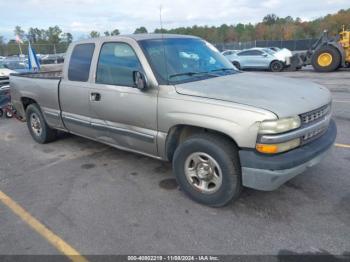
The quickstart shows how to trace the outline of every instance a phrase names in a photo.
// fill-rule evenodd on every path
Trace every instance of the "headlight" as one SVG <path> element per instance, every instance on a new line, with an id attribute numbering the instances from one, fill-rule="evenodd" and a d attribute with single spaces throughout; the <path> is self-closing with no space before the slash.
<path id="1" fill-rule="evenodd" d="M 269 120 L 261 122 L 259 129 L 259 134 L 276 134 L 286 132 L 297 128 L 301 126 L 301 121 L 299 116 L 294 116 L 296 117 L 285 118 L 274 120 Z"/>
<path id="2" fill-rule="evenodd" d="M 274 154 L 288 151 L 297 147 L 300 145 L 300 138 L 298 138 L 289 141 L 277 144 L 263 144 L 257 143 L 256 146 L 256 150 L 261 153 L 268 154 Z"/>

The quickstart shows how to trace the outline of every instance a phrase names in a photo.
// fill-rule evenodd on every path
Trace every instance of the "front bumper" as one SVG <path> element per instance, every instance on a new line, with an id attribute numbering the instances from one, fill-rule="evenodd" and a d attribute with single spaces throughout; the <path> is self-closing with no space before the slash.
<path id="1" fill-rule="evenodd" d="M 299 174 L 304 172 L 308 168 L 315 165 L 320 162 L 334 143 L 337 133 L 337 129 L 334 121 L 331 120 L 327 131 L 319 138 L 314 141 L 288 152 L 276 155 L 264 155 L 259 153 L 254 150 L 240 150 L 239 154 L 241 162 L 242 172 L 242 182 L 244 186 L 260 190 L 269 191 L 274 190 L 292 178 Z"/>

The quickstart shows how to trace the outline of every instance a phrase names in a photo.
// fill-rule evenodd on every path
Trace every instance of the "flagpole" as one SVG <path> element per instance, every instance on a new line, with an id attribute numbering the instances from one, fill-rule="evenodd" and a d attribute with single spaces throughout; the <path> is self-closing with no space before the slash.
<path id="1" fill-rule="evenodd" d="M 22 50 L 21 45 L 19 41 L 18 42 L 19 49 L 20 51 L 20 55 L 24 54 L 22 52 Z"/>

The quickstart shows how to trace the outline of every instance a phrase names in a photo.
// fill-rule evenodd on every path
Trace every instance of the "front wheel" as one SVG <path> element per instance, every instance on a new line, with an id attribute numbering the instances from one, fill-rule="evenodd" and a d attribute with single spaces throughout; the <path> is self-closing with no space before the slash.
<path id="1" fill-rule="evenodd" d="M 233 200 L 238 198 L 242 189 L 241 176 L 241 169 L 236 146 L 228 139 L 217 135 L 204 133 L 204 134 L 195 135 L 189 138 L 176 149 L 173 160 L 173 168 L 177 181 L 181 188 L 191 199 L 202 204 L 214 207 L 224 206 Z"/>
<path id="2" fill-rule="evenodd" d="M 241 67 L 239 62 L 235 61 L 234 60 L 233 65 L 239 70 L 241 70 Z"/>
<path id="3" fill-rule="evenodd" d="M 270 70 L 273 72 L 281 72 L 283 70 L 283 66 L 284 67 L 282 62 L 278 61 L 273 61 L 272 63 L 271 61 Z"/>
<path id="4" fill-rule="evenodd" d="M 37 142 L 41 144 L 47 143 L 55 140 L 57 135 L 57 130 L 55 130 L 49 127 L 46 122 L 44 118 L 38 105 L 36 104 L 31 104 L 27 107 L 26 112 L 27 125 L 33 139 Z"/>

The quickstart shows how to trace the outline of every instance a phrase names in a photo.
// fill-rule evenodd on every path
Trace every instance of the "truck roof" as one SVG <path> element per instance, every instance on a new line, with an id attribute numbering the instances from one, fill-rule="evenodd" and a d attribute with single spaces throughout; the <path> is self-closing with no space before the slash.
<path id="1" fill-rule="evenodd" d="M 85 43 L 92 43 L 101 41 L 105 41 L 118 40 L 127 38 L 136 40 L 137 41 L 145 40 L 160 39 L 164 38 L 168 39 L 173 38 L 186 38 L 195 39 L 199 37 L 189 35 L 171 34 L 156 34 L 150 33 L 152 34 L 135 34 L 119 35 L 115 36 L 101 37 L 84 40 L 74 42 L 74 44 Z"/>

